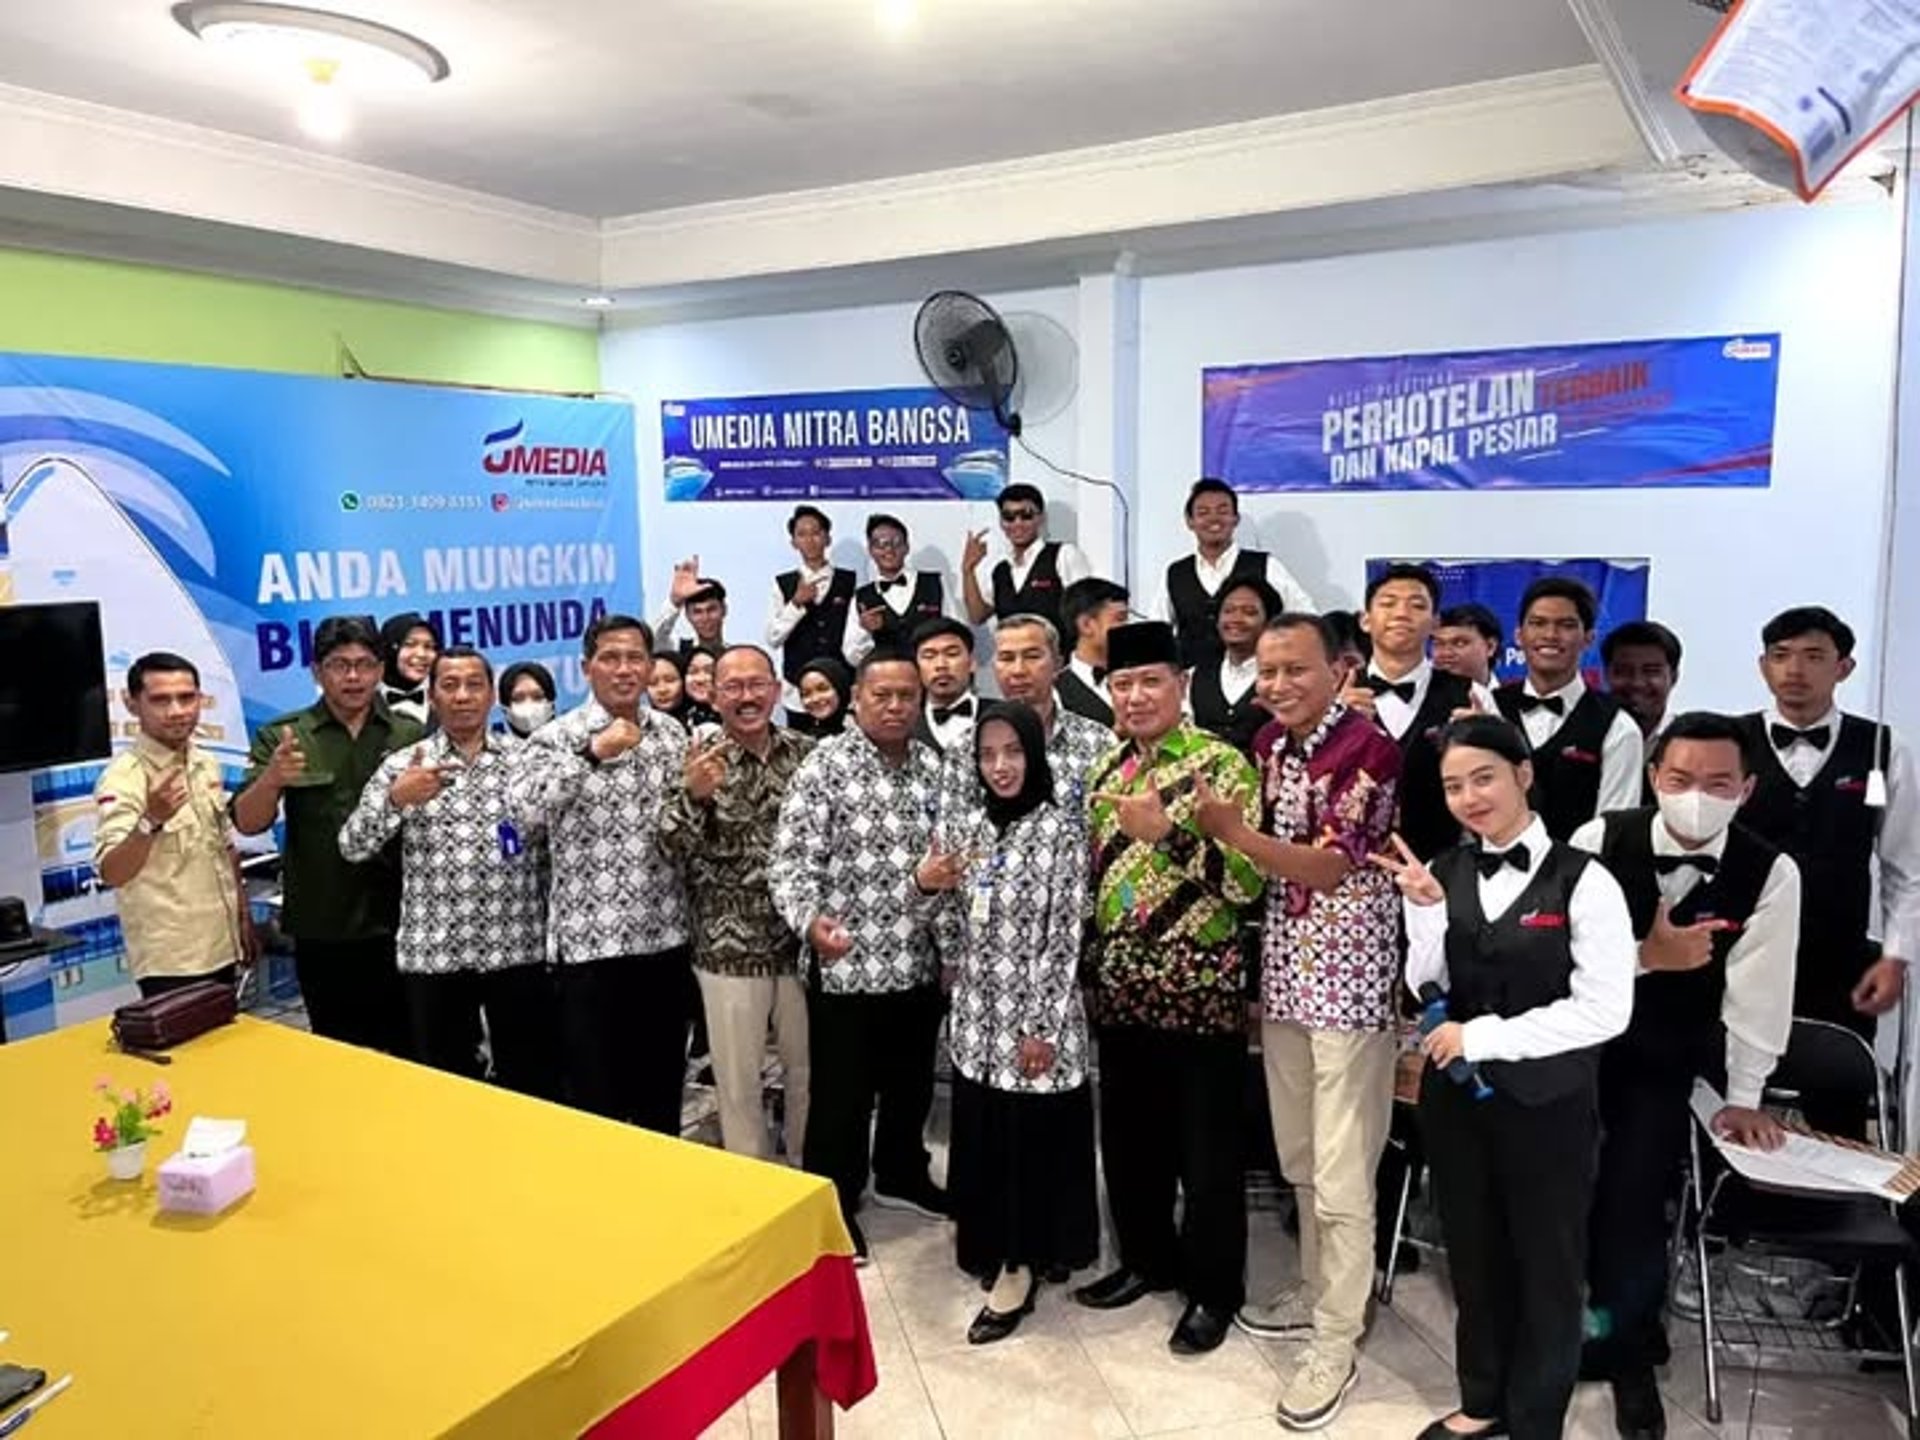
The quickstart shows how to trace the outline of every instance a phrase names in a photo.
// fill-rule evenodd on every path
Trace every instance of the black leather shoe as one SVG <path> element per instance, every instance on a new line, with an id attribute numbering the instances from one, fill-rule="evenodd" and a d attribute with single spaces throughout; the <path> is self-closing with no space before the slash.
<path id="1" fill-rule="evenodd" d="M 1124 1266 L 1073 1291 L 1074 1300 L 1083 1306 L 1097 1310 L 1111 1310 L 1126 1307 L 1161 1288 L 1154 1285 L 1145 1277 Z"/>
<path id="2" fill-rule="evenodd" d="M 1188 1305 L 1169 1340 L 1169 1347 L 1175 1354 L 1196 1355 L 1213 1351 L 1224 1341 L 1232 1322 L 1232 1315 L 1230 1311 L 1194 1303 Z"/>
<path id="3" fill-rule="evenodd" d="M 1582 1345 L 1578 1375 L 1579 1382 L 1611 1381 L 1619 1366 L 1619 1359 L 1615 1345 L 1608 1339 L 1587 1339 Z"/>
<path id="4" fill-rule="evenodd" d="M 971 1323 L 967 1332 L 968 1343 L 974 1345 L 989 1344 L 1006 1338 L 1016 1331 L 1022 1318 L 1034 1309 L 1039 1285 L 1038 1281 L 1031 1281 L 1024 1300 L 1017 1308 L 1009 1312 L 998 1312 L 985 1305 Z"/>
<path id="5" fill-rule="evenodd" d="M 1483 1428 L 1471 1431 L 1456 1431 L 1446 1426 L 1446 1416 L 1433 1422 L 1420 1433 L 1416 1440 L 1505 1440 L 1509 1433 L 1505 1422 L 1493 1421 Z"/>
<path id="6" fill-rule="evenodd" d="M 1664 1440 L 1667 1428 L 1663 1405 L 1652 1369 L 1642 1368 L 1615 1376 L 1612 1383 L 1616 1429 L 1623 1440 Z"/>

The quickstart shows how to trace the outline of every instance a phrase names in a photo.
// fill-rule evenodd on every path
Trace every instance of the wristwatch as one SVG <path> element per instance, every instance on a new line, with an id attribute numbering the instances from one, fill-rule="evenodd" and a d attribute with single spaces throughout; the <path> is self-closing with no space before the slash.
<path id="1" fill-rule="evenodd" d="M 162 826 L 153 820 L 150 815 L 143 813 L 136 822 L 135 829 L 138 833 L 150 837 L 155 835 L 161 830 Z"/>

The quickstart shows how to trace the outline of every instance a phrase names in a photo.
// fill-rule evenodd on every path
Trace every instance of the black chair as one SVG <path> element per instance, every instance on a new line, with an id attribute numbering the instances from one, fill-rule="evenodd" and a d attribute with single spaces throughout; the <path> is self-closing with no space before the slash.
<path id="1" fill-rule="evenodd" d="M 1697 1123 L 1692 1134 L 1684 1223 L 1692 1232 L 1691 1264 L 1698 1279 L 1698 1315 L 1709 1421 L 1722 1421 L 1718 1348 L 1725 1324 L 1738 1322 L 1752 1331 L 1755 1351 L 1783 1348 L 1764 1338 L 1771 1333 L 1812 1342 L 1811 1348 L 1865 1359 L 1898 1360 L 1903 1367 L 1909 1440 L 1920 1440 L 1920 1401 L 1916 1400 L 1915 1357 L 1907 1278 L 1917 1248 L 1893 1205 L 1874 1196 L 1788 1189 L 1747 1180 L 1725 1166 Z M 1878 1135 L 1888 1134 L 1885 1078 L 1868 1046 L 1855 1032 L 1826 1022 L 1796 1018 L 1787 1050 L 1768 1083 L 1768 1108 L 1864 1113 L 1879 1123 Z M 1728 1283 L 1717 1293 L 1709 1253 L 1736 1254 L 1757 1268 L 1778 1261 L 1818 1263 L 1838 1277 L 1840 1299 L 1824 1317 L 1780 1313 L 1777 1309 L 1746 1305 Z M 1898 1316 L 1898 1353 L 1865 1350 L 1844 1340 L 1863 1321 L 1859 1281 L 1868 1270 L 1891 1271 Z M 1676 1292 L 1683 1277 L 1675 1266 Z"/>

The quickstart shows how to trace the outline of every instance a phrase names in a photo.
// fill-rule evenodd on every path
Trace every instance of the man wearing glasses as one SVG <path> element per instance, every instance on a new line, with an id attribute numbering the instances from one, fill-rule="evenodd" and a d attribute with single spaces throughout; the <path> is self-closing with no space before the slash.
<path id="1" fill-rule="evenodd" d="M 340 852 L 337 835 L 384 757 L 423 738 L 421 725 L 389 710 L 378 694 L 384 669 L 381 636 L 366 617 L 324 619 L 313 634 L 313 672 L 322 693 L 313 705 L 276 717 L 255 731 L 244 783 L 231 805 L 236 830 L 253 835 L 268 830 L 284 809 L 282 930 L 294 941 L 296 970 L 313 1034 L 399 1055 L 409 1055 L 407 1010 L 395 959 L 401 873 L 391 846 L 364 863 L 349 862 Z"/>
<path id="2" fill-rule="evenodd" d="M 1038 488 L 1025 482 L 1007 485 L 997 499 L 1000 527 L 1009 553 L 987 569 L 988 548 L 984 532 L 969 533 L 963 551 L 961 580 L 969 619 L 978 626 L 991 618 L 1002 620 L 1014 615 L 1036 615 L 1048 620 L 1057 636 L 1064 634 L 1062 600 L 1065 588 L 1094 573 L 1084 554 L 1070 542 L 1045 540 L 1045 500 Z"/>
<path id="3" fill-rule="evenodd" d="M 876 648 L 910 654 L 912 636 L 927 622 L 947 615 L 944 580 L 937 571 L 907 571 L 906 566 L 910 545 L 907 527 L 894 516 L 876 512 L 868 517 L 865 530 L 874 577 L 857 589 L 845 626 L 842 649 L 848 664 L 856 669 L 867 654 Z"/>
<path id="4" fill-rule="evenodd" d="M 1593 641 L 1597 607 L 1594 595 L 1584 584 L 1571 578 L 1549 576 L 1533 582 L 1523 594 L 1517 638 L 1528 666 L 1525 680 L 1497 688 L 1494 699 L 1501 713 L 1522 727 L 1532 748 L 1534 780 L 1529 802 L 1555 840 L 1568 841 L 1574 832 L 1601 813 L 1638 808 L 1642 784 L 1643 744 L 1640 729 L 1628 713 L 1610 696 L 1587 687 L 1581 672 L 1581 658 Z"/>
<path id="5" fill-rule="evenodd" d="M 806 993 L 798 974 L 799 941 L 773 906 L 767 875 L 779 811 L 794 774 L 813 747 L 811 738 L 772 722 L 780 686 L 770 654 L 755 645 L 735 645 L 722 652 L 715 667 L 713 692 L 723 731 L 689 751 L 678 786 L 669 795 L 661 818 L 660 845 L 683 868 L 690 910 L 693 964 L 706 1017 L 723 1144 L 729 1151 L 764 1159 L 773 1154 L 762 1099 L 762 1067 L 770 1022 L 783 1067 L 785 1154 L 798 1166 L 805 1134 L 809 1083 Z"/>

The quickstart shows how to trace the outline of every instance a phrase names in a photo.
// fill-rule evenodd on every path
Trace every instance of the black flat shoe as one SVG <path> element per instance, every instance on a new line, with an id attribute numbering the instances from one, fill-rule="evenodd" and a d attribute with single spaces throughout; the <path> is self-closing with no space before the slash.
<path id="1" fill-rule="evenodd" d="M 1169 1339 L 1169 1347 L 1175 1354 L 1196 1355 L 1213 1351 L 1224 1341 L 1232 1323 L 1232 1312 L 1195 1303 L 1188 1305 Z"/>
<path id="2" fill-rule="evenodd" d="M 1034 1310 L 1039 1284 L 1036 1280 L 1030 1284 L 1025 1298 L 1021 1305 L 1011 1312 L 999 1312 L 984 1306 L 967 1328 L 967 1342 L 972 1345 L 990 1344 L 1012 1335 L 1017 1329 L 1022 1318 Z"/>
<path id="3" fill-rule="evenodd" d="M 1112 1310 L 1128 1306 L 1149 1294 L 1164 1288 L 1155 1285 L 1142 1275 L 1123 1267 L 1074 1290 L 1073 1296 L 1077 1303 L 1094 1310 Z"/>
<path id="4" fill-rule="evenodd" d="M 1416 1440 L 1505 1440 L 1509 1433 L 1504 1421 L 1492 1421 L 1486 1427 L 1473 1431 L 1456 1431 L 1448 1428 L 1445 1422 L 1448 1417 L 1443 1417 L 1428 1425 L 1418 1436 Z"/>
<path id="5" fill-rule="evenodd" d="M 1664 1440 L 1667 1430 L 1664 1408 L 1653 1371 L 1648 1367 L 1615 1376 L 1612 1383 L 1616 1429 L 1622 1440 Z"/>

